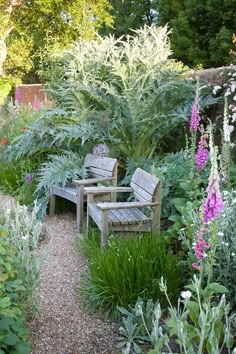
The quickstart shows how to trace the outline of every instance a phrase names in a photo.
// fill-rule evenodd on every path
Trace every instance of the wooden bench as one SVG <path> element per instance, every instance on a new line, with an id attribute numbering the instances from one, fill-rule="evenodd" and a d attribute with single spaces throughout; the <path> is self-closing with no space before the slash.
<path id="1" fill-rule="evenodd" d="M 143 170 L 139 168 L 137 168 L 131 180 L 131 187 L 91 187 L 85 188 L 88 197 L 87 212 L 87 228 L 89 227 L 91 219 L 96 223 L 101 232 L 101 246 L 107 246 L 109 229 L 110 227 L 114 232 L 119 231 L 159 231 L 160 227 L 161 197 L 161 181 Z M 133 194 L 135 201 L 131 202 L 94 202 L 94 198 L 97 193 L 103 193 L 129 192 Z M 144 214 L 139 208 L 151 207 L 151 216 L 149 217 Z"/>
<path id="2" fill-rule="evenodd" d="M 108 182 L 110 185 L 115 186 L 117 185 L 117 160 L 112 158 L 104 157 L 97 156 L 92 154 L 88 154 L 84 160 L 84 164 L 86 168 L 88 176 L 86 179 L 76 180 L 70 183 L 63 187 L 54 185 L 50 190 L 49 215 L 52 216 L 55 214 L 55 206 L 56 196 L 59 196 L 72 202 L 77 205 L 77 227 L 81 233 L 83 230 L 84 202 L 85 204 L 87 197 L 85 190 L 84 192 L 84 187 L 90 185 L 96 185 L 97 183 L 101 183 Z M 95 200 L 102 200 L 115 201 L 117 195 L 109 193 L 102 193 L 101 195 L 97 194 Z"/>

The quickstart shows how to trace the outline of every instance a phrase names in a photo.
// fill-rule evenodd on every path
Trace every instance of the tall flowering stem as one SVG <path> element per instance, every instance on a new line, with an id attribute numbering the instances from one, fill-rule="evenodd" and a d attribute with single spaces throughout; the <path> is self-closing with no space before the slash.
<path id="1" fill-rule="evenodd" d="M 20 104 L 22 102 L 22 98 L 21 93 L 19 87 L 17 87 L 15 91 L 15 97 L 16 101 Z"/>
<path id="2" fill-rule="evenodd" d="M 191 116 L 190 121 L 191 142 L 191 148 L 192 168 L 192 175 L 194 174 L 195 170 L 195 160 L 196 142 L 197 132 L 199 125 L 200 121 L 199 108 L 199 77 L 197 77 L 196 90 L 195 99 L 192 108 Z"/>
<path id="3" fill-rule="evenodd" d="M 220 170 L 222 178 L 223 183 L 227 184 L 229 180 L 229 171 L 230 157 L 231 151 L 230 153 L 231 147 L 231 141 L 230 136 L 234 128 L 233 125 L 229 125 L 229 120 L 228 101 L 227 96 L 225 96 L 224 99 L 224 109 L 223 130 L 223 134 L 220 163 Z"/>
<path id="4" fill-rule="evenodd" d="M 203 131 L 205 130 L 201 129 L 201 137 L 198 146 L 196 157 L 196 162 L 197 170 L 200 171 L 204 169 L 208 160 L 209 155 L 207 139 L 207 134 Z"/>
<path id="5" fill-rule="evenodd" d="M 211 151 L 211 170 L 210 175 L 208 181 L 208 186 L 206 190 L 207 192 L 207 198 L 204 205 L 204 219 L 205 223 L 207 223 L 212 219 L 213 219 L 217 218 L 220 212 L 223 208 L 224 206 L 220 190 L 219 183 L 220 180 L 218 171 L 217 158 L 217 147 L 213 147 Z"/>

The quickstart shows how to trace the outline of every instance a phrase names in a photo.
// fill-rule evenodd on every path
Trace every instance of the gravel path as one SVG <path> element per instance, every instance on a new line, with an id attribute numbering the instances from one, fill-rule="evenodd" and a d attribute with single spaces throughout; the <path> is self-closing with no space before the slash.
<path id="1" fill-rule="evenodd" d="M 108 354 L 115 353 L 114 346 L 116 335 L 116 325 L 110 322 L 106 322 L 97 316 L 92 316 L 85 311 L 75 291 L 80 278 L 86 267 L 85 262 L 83 258 L 74 247 L 75 238 L 80 236 L 76 233 L 75 215 L 64 214 L 51 218 L 47 218 L 45 223 L 46 233 L 46 238 L 40 248 L 40 253 L 47 254 L 41 268 L 41 278 L 42 282 L 40 291 L 39 310 L 39 315 L 30 322 L 28 326 L 32 332 L 31 342 L 32 350 L 32 354 L 42 354 L 46 353 L 55 354 Z"/>

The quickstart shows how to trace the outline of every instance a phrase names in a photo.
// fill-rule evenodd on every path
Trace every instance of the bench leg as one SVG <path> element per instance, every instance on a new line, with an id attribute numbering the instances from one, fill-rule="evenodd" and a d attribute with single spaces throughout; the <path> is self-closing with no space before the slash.
<path id="1" fill-rule="evenodd" d="M 53 193 L 52 195 L 52 191 L 50 189 L 49 205 L 49 216 L 51 217 L 55 215 L 55 205 L 56 197 Z"/>
<path id="2" fill-rule="evenodd" d="M 109 211 L 107 210 L 103 210 L 102 213 L 102 219 L 101 236 L 101 247 L 103 247 L 107 246 L 108 242 L 108 230 L 109 232 L 108 225 L 108 217 Z"/>
<path id="3" fill-rule="evenodd" d="M 89 204 L 92 203 L 93 203 L 94 199 L 93 195 L 92 194 L 88 194 L 87 197 L 87 226 L 86 231 L 88 232 L 90 224 L 90 223 L 92 220 L 92 219 L 89 212 Z"/>
<path id="4" fill-rule="evenodd" d="M 77 218 L 77 227 L 80 233 L 81 232 L 82 234 L 83 230 L 83 221 L 84 213 L 83 209 L 84 205 L 84 186 L 78 186 L 77 189 L 77 212 L 76 210 Z"/>

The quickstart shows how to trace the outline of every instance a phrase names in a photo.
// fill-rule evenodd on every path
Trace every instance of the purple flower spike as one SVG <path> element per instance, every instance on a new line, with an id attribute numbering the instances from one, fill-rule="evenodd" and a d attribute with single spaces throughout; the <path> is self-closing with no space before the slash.
<path id="1" fill-rule="evenodd" d="M 30 174 L 26 174 L 24 179 L 26 184 L 32 184 L 33 176 L 33 175 L 29 173 Z"/>
<path id="2" fill-rule="evenodd" d="M 34 100 L 32 105 L 35 110 L 40 110 L 40 103 L 37 97 L 35 96 Z"/>
<path id="3" fill-rule="evenodd" d="M 22 98 L 21 93 L 19 88 L 17 87 L 15 91 L 15 99 L 19 102 L 17 103 L 21 103 L 22 102 Z"/>
<path id="4" fill-rule="evenodd" d="M 201 138 L 198 145 L 198 148 L 196 156 L 196 160 L 197 170 L 200 171 L 204 169 L 206 165 L 209 156 L 208 145 L 206 139 L 206 135 L 204 134 L 202 134 Z"/>
<path id="5" fill-rule="evenodd" d="M 217 218 L 222 208 L 223 210 L 224 204 L 221 195 L 219 185 L 219 176 L 218 173 L 214 181 L 209 180 L 209 183 L 207 189 L 208 195 L 204 205 L 204 220 L 206 223 L 212 219 L 213 219 Z"/>
<path id="6" fill-rule="evenodd" d="M 198 99 L 196 98 L 192 108 L 191 118 L 190 123 L 190 130 L 193 131 L 197 131 L 199 124 L 201 117 L 200 119 L 199 112 L 199 108 Z"/>

